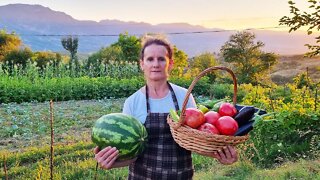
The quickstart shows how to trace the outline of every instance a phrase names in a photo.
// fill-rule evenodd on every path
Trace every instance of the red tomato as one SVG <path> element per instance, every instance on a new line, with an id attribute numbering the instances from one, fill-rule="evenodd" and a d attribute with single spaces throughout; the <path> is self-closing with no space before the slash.
<path id="1" fill-rule="evenodd" d="M 209 123 L 205 123 L 203 124 L 197 129 L 201 131 L 210 133 L 215 134 L 220 134 L 220 133 L 217 128 L 213 125 Z"/>
<path id="2" fill-rule="evenodd" d="M 234 117 L 237 113 L 237 111 L 235 107 L 233 107 L 235 106 L 229 103 L 224 103 L 220 105 L 218 112 L 221 116 L 227 116 Z"/>
<path id="3" fill-rule="evenodd" d="M 221 117 L 220 114 L 214 111 L 210 111 L 206 113 L 205 112 L 204 117 L 206 121 L 206 123 L 211 123 L 209 124 L 215 125 L 216 121 Z"/>
<path id="4" fill-rule="evenodd" d="M 237 132 L 238 128 L 238 124 L 232 117 L 228 116 L 221 116 L 223 117 L 219 118 L 215 125 L 216 125 L 216 127 L 219 131 L 221 134 L 226 135 L 231 135 L 231 136 L 235 134 Z"/>
<path id="5" fill-rule="evenodd" d="M 190 127 L 193 128 L 197 128 L 202 124 L 205 122 L 204 115 L 201 111 L 195 108 L 187 108 L 185 112 L 185 124 Z"/>

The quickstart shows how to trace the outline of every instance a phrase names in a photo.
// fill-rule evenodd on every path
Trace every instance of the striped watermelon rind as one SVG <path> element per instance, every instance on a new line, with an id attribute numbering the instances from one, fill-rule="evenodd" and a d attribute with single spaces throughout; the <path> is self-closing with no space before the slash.
<path id="1" fill-rule="evenodd" d="M 91 137 L 93 142 L 101 149 L 102 149 L 108 146 L 115 147 L 119 150 L 119 155 L 118 160 L 126 160 L 131 159 L 137 156 L 142 153 L 145 147 L 147 140 L 147 132 L 144 126 L 138 120 L 131 116 L 121 113 L 110 113 L 112 114 L 105 115 L 98 119 L 95 123 L 92 129 L 92 133 Z"/>

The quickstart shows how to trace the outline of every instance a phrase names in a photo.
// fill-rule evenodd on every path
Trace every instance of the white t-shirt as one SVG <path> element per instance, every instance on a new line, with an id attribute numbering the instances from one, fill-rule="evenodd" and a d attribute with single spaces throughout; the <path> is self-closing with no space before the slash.
<path id="1" fill-rule="evenodd" d="M 146 97 L 146 96 L 140 89 L 126 99 L 124 105 L 123 109 L 123 113 L 126 114 L 130 115 L 134 117 L 144 124 L 145 121 L 147 116 Z M 170 109 L 175 109 L 175 108 L 170 90 L 167 95 L 164 97 L 160 99 L 154 99 L 149 97 L 150 109 L 151 113 L 168 113 Z M 184 88 L 171 83 L 170 84 L 175 94 L 178 102 L 179 108 L 181 111 L 184 99 L 187 92 L 187 89 Z M 191 94 L 188 101 L 186 109 L 187 108 L 192 107 L 196 107 L 196 104 L 193 95 Z"/>

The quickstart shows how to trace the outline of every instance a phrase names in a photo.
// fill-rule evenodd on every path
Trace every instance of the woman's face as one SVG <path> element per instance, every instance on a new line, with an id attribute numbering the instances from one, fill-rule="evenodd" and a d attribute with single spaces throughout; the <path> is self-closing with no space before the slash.
<path id="1" fill-rule="evenodd" d="M 140 66 L 143 71 L 145 76 L 147 80 L 157 81 L 162 80 L 167 80 L 168 76 L 168 73 L 171 69 L 173 65 L 173 60 L 169 59 L 167 49 L 163 46 L 154 44 L 150 44 L 152 45 L 147 46 L 144 51 L 144 55 L 143 60 L 140 60 Z"/>

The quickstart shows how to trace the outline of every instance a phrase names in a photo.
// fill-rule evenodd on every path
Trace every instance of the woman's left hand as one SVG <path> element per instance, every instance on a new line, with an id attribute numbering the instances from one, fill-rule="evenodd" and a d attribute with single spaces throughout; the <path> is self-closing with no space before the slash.
<path id="1" fill-rule="evenodd" d="M 211 156 L 217 159 L 221 164 L 228 165 L 232 164 L 238 160 L 238 155 L 236 150 L 237 149 L 232 146 L 226 146 L 228 147 L 224 147 L 223 150 L 218 150 L 220 151 L 216 152 Z"/>

